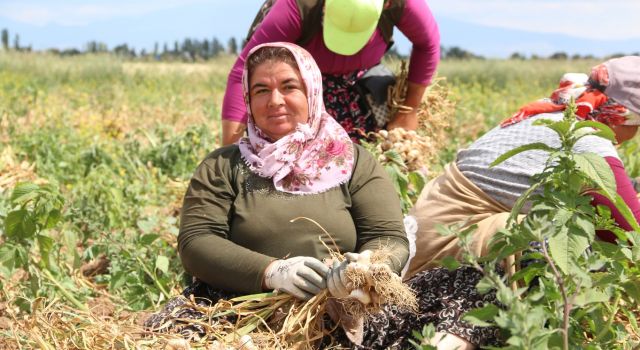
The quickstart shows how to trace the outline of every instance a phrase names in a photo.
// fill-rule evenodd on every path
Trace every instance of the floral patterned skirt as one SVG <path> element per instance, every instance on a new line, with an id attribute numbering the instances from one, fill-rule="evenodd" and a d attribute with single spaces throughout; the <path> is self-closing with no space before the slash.
<path id="1" fill-rule="evenodd" d="M 483 346 L 492 345 L 496 346 L 501 344 L 499 329 L 492 327 L 480 327 L 472 325 L 462 320 L 462 316 L 468 311 L 491 303 L 496 304 L 495 293 L 491 292 L 483 295 L 477 292 L 475 286 L 483 276 L 472 268 L 464 267 L 451 271 L 441 267 L 421 272 L 407 283 L 417 293 L 419 309 L 417 313 L 391 306 L 385 307 L 383 311 L 365 319 L 363 343 L 359 345 L 351 344 L 345 334 L 339 328 L 333 335 L 333 341 L 347 348 L 358 349 L 402 349 L 413 348 L 409 341 L 413 339 L 412 330 L 420 331 L 424 325 L 433 323 L 437 331 L 456 335 L 476 345 Z M 222 299 L 229 299 L 239 295 L 214 289 L 202 282 L 197 281 L 183 291 L 183 296 L 172 298 L 163 309 L 146 320 L 145 327 L 156 330 L 170 324 L 165 330 L 190 338 L 195 334 L 204 335 L 206 330 L 196 324 L 181 322 L 177 319 L 204 319 L 205 315 L 198 311 L 184 306 L 187 302 L 186 298 L 193 294 L 198 304 L 207 305 Z"/>
<path id="2" fill-rule="evenodd" d="M 350 73 L 335 75 L 323 74 L 323 93 L 324 101 L 327 112 L 335 118 L 347 132 L 353 141 L 357 143 L 362 139 L 366 139 L 369 132 L 375 132 L 380 130 L 373 115 L 370 107 L 364 96 L 357 85 L 357 81 L 367 70 L 362 70 Z"/>

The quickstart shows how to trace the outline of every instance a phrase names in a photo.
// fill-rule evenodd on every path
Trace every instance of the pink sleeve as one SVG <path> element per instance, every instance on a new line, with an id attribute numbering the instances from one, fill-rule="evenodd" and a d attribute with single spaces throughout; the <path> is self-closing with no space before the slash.
<path id="1" fill-rule="evenodd" d="M 257 28 L 252 37 L 240 54 L 229 74 L 225 93 L 222 106 L 222 119 L 227 120 L 246 123 L 247 117 L 242 88 L 242 74 L 245 60 L 249 51 L 254 47 L 260 44 L 264 43 L 280 41 L 289 42 L 296 42 L 301 34 L 301 20 L 296 0 L 277 0 L 263 20 L 262 24 Z"/>
<path id="2" fill-rule="evenodd" d="M 640 220 L 640 202 L 622 163 L 618 158 L 612 157 L 605 157 L 605 159 L 611 168 L 613 172 L 616 181 L 617 191 L 629 208 L 633 214 L 636 220 Z M 631 230 L 631 227 L 628 222 L 624 219 L 622 215 L 615 207 L 611 201 L 602 195 L 598 194 L 592 194 L 593 198 L 592 205 L 603 205 L 608 207 L 611 209 L 612 217 L 619 226 L 625 230 Z M 609 242 L 615 242 L 616 237 L 611 231 L 598 231 L 597 235 L 602 239 Z"/>
<path id="3" fill-rule="evenodd" d="M 440 36 L 437 24 L 425 0 L 406 0 L 405 7 L 403 14 L 397 26 L 398 28 L 413 44 L 409 67 L 408 76 L 409 81 L 420 84 L 427 85 L 429 84 L 436 70 L 440 57 Z"/>

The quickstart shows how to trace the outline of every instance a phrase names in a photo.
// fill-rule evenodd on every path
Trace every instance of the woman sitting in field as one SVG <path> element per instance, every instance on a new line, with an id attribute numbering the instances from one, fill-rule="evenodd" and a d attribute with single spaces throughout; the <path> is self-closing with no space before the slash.
<path id="1" fill-rule="evenodd" d="M 189 307 L 186 297 L 194 296 L 199 303 L 210 303 L 240 295 L 279 290 L 305 301 L 326 288 L 335 298 L 344 298 L 350 291 L 343 272 L 358 253 L 383 248 L 391 254 L 386 266 L 397 274 L 401 270 L 408 256 L 408 244 L 404 231 L 399 199 L 383 168 L 371 155 L 358 145 L 353 144 L 344 129 L 325 112 L 322 100 L 321 74 L 311 56 L 299 46 L 287 43 L 270 43 L 258 46 L 250 52 L 244 70 L 244 94 L 249 114 L 248 135 L 237 144 L 221 148 L 208 155 L 195 172 L 184 200 L 178 246 L 184 268 L 196 278 L 181 296 L 170 300 L 161 312 L 148 319 L 145 326 L 154 329 L 162 329 L 173 320 L 188 318 L 203 318 L 203 314 Z M 362 349 L 408 348 L 412 332 L 431 322 L 474 335 L 479 342 L 496 337 L 490 331 L 458 323 L 458 316 L 484 300 L 495 301 L 491 295 L 479 296 L 474 289 L 476 281 L 440 280 L 439 275 L 426 272 L 409 281 L 410 288 L 418 292 L 419 313 L 391 308 L 365 321 L 360 338 L 353 344 L 342 334 L 334 334 L 339 342 Z M 441 298 L 460 293 L 471 303 L 459 305 L 453 313 L 442 313 Z M 342 254 L 352 252 L 351 258 L 328 268 L 322 260 L 331 257 L 327 247 L 334 247 L 334 242 Z M 308 217 L 318 222 L 333 238 L 323 236 L 319 228 L 305 220 L 289 221 L 298 217 Z M 192 331 L 203 333 L 203 329 L 193 324 Z M 439 287 L 429 290 L 436 279 Z"/>
<path id="2" fill-rule="evenodd" d="M 608 125 L 614 132 L 619 143 L 631 139 L 635 134 L 640 123 L 640 56 L 629 56 L 610 60 L 593 68 L 591 75 L 570 73 L 563 76 L 558 89 L 554 91 L 550 98 L 534 102 L 521 108 L 519 112 L 482 136 L 466 149 L 459 151 L 456 162 L 448 165 L 444 174 L 433 180 L 425 187 L 412 212 L 418 223 L 415 257 L 411 258 L 405 278 L 409 278 L 421 272 L 438 266 L 436 262 L 447 256 L 461 256 L 456 237 L 438 235 L 436 225 L 447 225 L 464 222 L 467 227 L 475 224 L 479 226 L 474 235 L 474 252 L 478 255 L 486 254 L 487 242 L 499 228 L 503 228 L 517 199 L 530 187 L 532 175 L 543 172 L 549 154 L 540 150 L 523 152 L 493 167 L 489 165 L 501 155 L 517 147 L 536 142 L 555 147 L 561 145 L 557 134 L 548 128 L 534 125 L 534 121 L 542 119 L 560 120 L 564 117 L 562 112 L 572 97 L 576 100 L 577 117 L 582 120 L 594 120 Z M 578 141 L 573 150 L 577 153 L 591 152 L 604 157 L 614 173 L 618 193 L 624 200 L 636 219 L 640 219 L 640 206 L 634 189 L 612 141 L 596 136 L 586 136 Z M 629 224 L 611 202 L 602 195 L 593 194 L 593 205 L 603 205 L 610 208 L 615 221 L 622 229 L 631 230 Z M 616 237 L 609 231 L 598 231 L 598 238 L 614 243 Z M 525 204 L 523 212 L 529 210 Z"/>

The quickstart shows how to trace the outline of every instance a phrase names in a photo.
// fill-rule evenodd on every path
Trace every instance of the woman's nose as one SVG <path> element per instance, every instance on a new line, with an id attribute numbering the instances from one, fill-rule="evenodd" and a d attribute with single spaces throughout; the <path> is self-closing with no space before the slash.
<path id="1" fill-rule="evenodd" d="M 274 89 L 271 94 L 269 101 L 269 107 L 274 107 L 279 106 L 284 104 L 284 96 L 282 95 L 278 89 Z"/>

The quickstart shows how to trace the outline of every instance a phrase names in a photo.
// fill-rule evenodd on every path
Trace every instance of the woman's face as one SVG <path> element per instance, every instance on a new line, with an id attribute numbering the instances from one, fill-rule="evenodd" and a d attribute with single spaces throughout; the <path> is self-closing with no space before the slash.
<path id="1" fill-rule="evenodd" d="M 249 90 L 250 106 L 253 119 L 257 127 L 270 137 L 274 142 L 296 130 L 297 123 L 307 123 L 309 116 L 308 104 L 305 85 L 298 70 L 286 63 L 270 60 L 255 67 L 249 79 Z"/>

